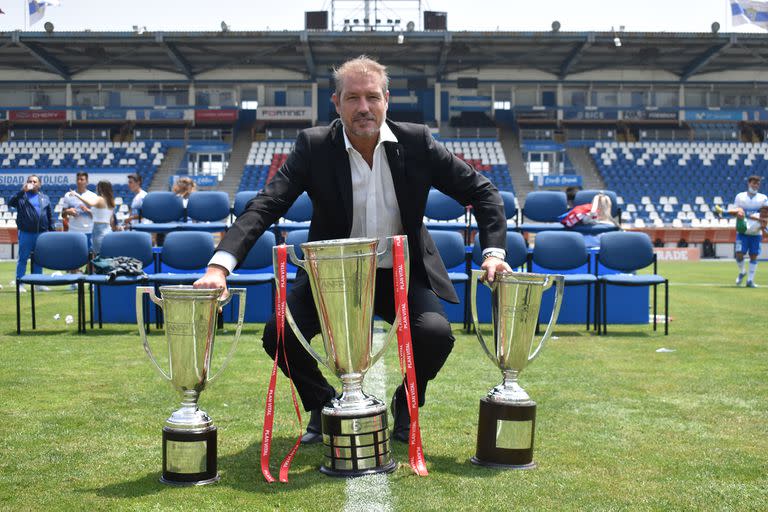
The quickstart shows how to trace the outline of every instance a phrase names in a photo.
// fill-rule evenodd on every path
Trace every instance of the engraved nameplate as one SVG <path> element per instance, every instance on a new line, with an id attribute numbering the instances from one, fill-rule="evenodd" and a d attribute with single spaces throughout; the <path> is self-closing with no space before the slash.
<path id="1" fill-rule="evenodd" d="M 190 474 L 201 473 L 207 471 L 207 441 L 184 442 L 167 440 L 166 443 L 166 471 L 175 473 Z"/>
<path id="2" fill-rule="evenodd" d="M 497 420 L 496 433 L 496 447 L 504 449 L 530 449 L 532 442 L 533 420 L 521 421 Z"/>

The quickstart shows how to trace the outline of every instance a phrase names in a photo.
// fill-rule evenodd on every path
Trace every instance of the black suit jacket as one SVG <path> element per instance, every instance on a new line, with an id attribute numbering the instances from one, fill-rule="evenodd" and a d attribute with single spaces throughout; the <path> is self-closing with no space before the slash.
<path id="1" fill-rule="evenodd" d="M 458 299 L 433 241 L 422 222 L 430 188 L 434 187 L 465 205 L 471 204 L 480 229 L 481 246 L 504 248 L 506 244 L 506 223 L 502 198 L 491 182 L 435 141 L 425 125 L 392 122 L 388 120 L 388 124 L 399 142 L 384 142 L 404 230 L 408 238 L 411 272 L 423 271 L 436 295 L 455 304 Z M 337 119 L 328 126 L 306 129 L 299 134 L 294 149 L 285 163 L 260 193 L 248 203 L 243 213 L 228 231 L 217 248 L 232 254 L 241 262 L 259 236 L 283 215 L 302 192 L 306 190 L 314 206 L 308 237 L 309 241 L 349 238 L 352 226 L 352 192 L 350 164 L 344 141 L 342 123 Z M 308 286 L 305 276 L 298 276 L 296 286 Z"/>

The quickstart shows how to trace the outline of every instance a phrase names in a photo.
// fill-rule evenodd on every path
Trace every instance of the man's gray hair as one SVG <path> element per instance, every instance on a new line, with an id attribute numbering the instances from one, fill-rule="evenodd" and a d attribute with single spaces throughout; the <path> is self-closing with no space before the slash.
<path id="1" fill-rule="evenodd" d="M 361 74 L 375 74 L 381 76 L 382 86 L 382 93 L 385 94 L 389 86 L 389 78 L 385 67 L 371 58 L 365 55 L 361 55 L 343 63 L 340 67 L 334 69 L 333 75 L 335 84 L 335 94 L 340 97 L 342 91 L 344 78 L 349 75 L 354 73 Z"/>

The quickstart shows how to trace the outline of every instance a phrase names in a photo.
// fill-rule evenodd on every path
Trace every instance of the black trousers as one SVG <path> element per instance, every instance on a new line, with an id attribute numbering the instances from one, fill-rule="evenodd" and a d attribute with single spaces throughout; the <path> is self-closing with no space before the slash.
<path id="1" fill-rule="evenodd" d="M 428 285 L 426 276 L 416 272 L 412 270 L 408 297 L 414 360 L 420 407 L 424 404 L 427 385 L 438 373 L 451 351 L 455 340 L 440 300 Z M 301 345 L 290 326 L 285 323 L 285 347 L 292 377 L 305 409 L 309 411 L 319 408 L 335 396 L 335 391 L 322 374 L 317 363 Z M 287 302 L 295 321 L 307 341 L 320 333 L 320 324 L 309 286 L 295 286 L 287 293 Z M 374 313 L 391 324 L 395 318 L 392 269 L 377 269 Z M 263 341 L 264 350 L 274 359 L 277 343 L 276 320 L 274 314 L 265 327 Z M 395 391 L 395 398 L 405 411 L 405 392 L 402 385 Z M 284 358 L 281 354 L 278 360 L 281 370 L 287 375 Z"/>

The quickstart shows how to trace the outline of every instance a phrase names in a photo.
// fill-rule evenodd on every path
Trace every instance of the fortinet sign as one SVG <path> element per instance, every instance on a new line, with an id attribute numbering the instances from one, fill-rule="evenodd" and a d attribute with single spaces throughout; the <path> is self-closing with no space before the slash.
<path id="1" fill-rule="evenodd" d="M 259 106 L 256 112 L 256 120 L 279 120 L 283 121 L 288 120 L 312 120 L 312 107 L 267 107 Z"/>

